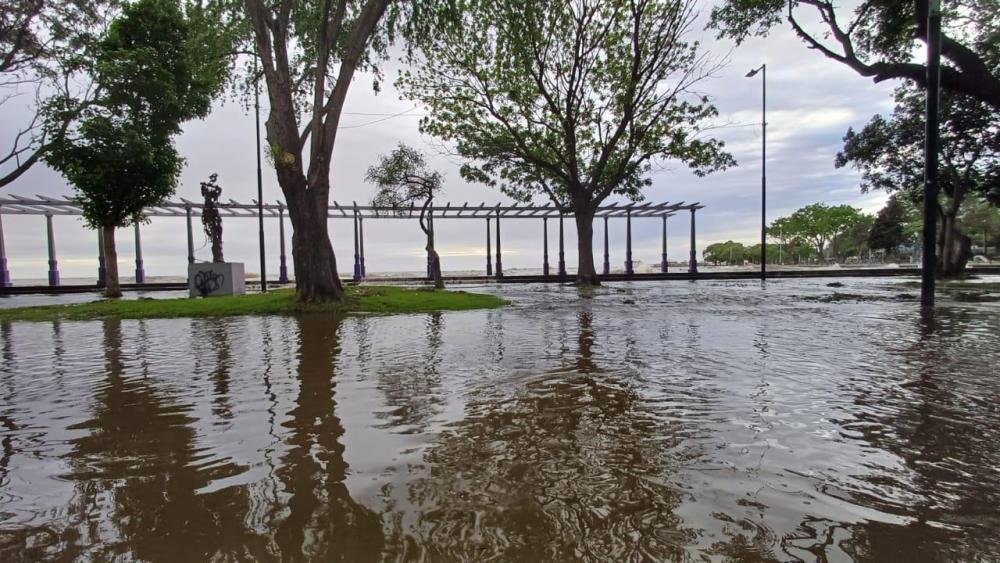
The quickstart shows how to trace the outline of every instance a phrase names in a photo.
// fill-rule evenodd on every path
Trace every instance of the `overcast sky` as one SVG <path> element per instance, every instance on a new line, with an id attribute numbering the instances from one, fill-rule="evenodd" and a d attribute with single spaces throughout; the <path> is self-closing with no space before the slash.
<path id="1" fill-rule="evenodd" d="M 893 82 L 877 85 L 804 46 L 786 27 L 779 27 L 768 38 L 749 41 L 737 48 L 702 32 L 704 46 L 719 58 L 728 57 L 728 64 L 699 88 L 714 99 L 724 127 L 714 131 L 738 161 L 739 167 L 699 179 L 677 163 L 667 163 L 654 173 L 646 201 L 700 202 L 707 207 L 698 213 L 697 242 L 700 251 L 709 243 L 730 239 L 751 243 L 759 239 L 760 211 L 761 80 L 743 76 L 764 61 L 768 66 L 768 216 L 771 220 L 812 202 L 847 203 L 873 213 L 885 203 L 885 194 L 860 194 L 856 172 L 833 168 L 834 157 L 849 126 L 861 127 L 873 114 L 890 111 Z M 458 172 L 459 161 L 432 138 L 420 134 L 417 125 L 423 109 L 399 97 L 389 83 L 377 96 L 370 90 L 371 78 L 359 75 L 351 89 L 337 141 L 332 168 L 332 200 L 368 203 L 374 190 L 362 180 L 366 167 L 401 141 L 426 151 L 433 166 L 446 173 L 445 190 L 439 201 L 493 203 L 509 201 L 491 188 L 462 181 Z M 218 103 L 208 119 L 187 123 L 176 145 L 187 161 L 176 196 L 200 200 L 199 183 L 217 171 L 224 197 L 246 202 L 256 197 L 253 116 L 231 101 Z M 421 271 L 424 263 L 423 241 L 416 222 L 391 220 L 365 222 L 365 241 L 368 271 Z M 15 281 L 46 276 L 45 218 L 4 215 L 3 224 L 10 271 Z M 186 242 L 183 219 L 159 218 L 142 227 L 146 276 L 183 275 L 186 267 Z M 485 268 L 485 225 L 482 221 L 437 221 L 437 240 L 444 270 L 475 270 Z M 96 234 L 84 228 L 78 218 L 56 217 L 55 237 L 62 278 L 93 278 L 96 274 Z M 541 268 L 541 222 L 506 220 L 503 231 L 504 268 Z M 248 272 L 258 272 L 256 220 L 228 219 L 223 226 L 226 260 L 246 262 Z M 3 190 L 3 194 L 64 196 L 73 194 L 63 177 L 43 166 L 37 166 Z M 633 259 L 649 264 L 659 262 L 660 228 L 659 219 L 633 220 Z M 341 275 L 350 275 L 353 258 L 351 221 L 329 221 Z M 670 260 L 687 259 L 689 218 L 680 215 L 669 222 Z M 3 143 L 27 113 L 24 104 L 15 99 L 0 106 L 0 129 Z M 117 239 L 121 274 L 127 277 L 134 269 L 131 231 L 121 231 Z M 611 226 L 612 266 L 620 268 L 624 257 L 624 220 Z M 269 220 L 266 226 L 269 278 L 277 273 L 277 221 Z M 265 201 L 281 198 L 273 170 L 264 168 Z M 566 222 L 567 263 L 575 266 L 575 228 Z M 196 234 L 197 258 L 210 259 L 210 250 L 199 230 Z M 554 225 L 550 225 L 550 255 L 554 267 L 556 248 Z M 595 250 L 600 264 L 600 231 L 595 228 Z M 358 114 L 393 114 L 409 111 L 397 117 Z"/>

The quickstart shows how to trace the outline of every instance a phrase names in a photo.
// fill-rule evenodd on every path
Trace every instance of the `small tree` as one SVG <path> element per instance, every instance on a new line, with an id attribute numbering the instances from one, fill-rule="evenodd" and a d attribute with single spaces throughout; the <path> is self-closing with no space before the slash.
<path id="1" fill-rule="evenodd" d="M 839 235 L 845 232 L 863 218 L 862 214 L 856 209 L 847 205 L 832 206 L 821 203 L 815 203 L 802 208 L 787 217 L 780 218 L 772 223 L 768 232 L 775 233 L 780 232 L 783 239 L 789 240 L 800 239 L 806 241 L 814 247 L 817 254 L 822 258 L 829 242 Z"/>
<path id="2" fill-rule="evenodd" d="M 779 263 L 779 258 L 783 259 L 783 255 L 784 251 L 781 245 L 777 244 L 768 244 L 766 248 L 766 253 L 768 264 L 774 264 Z M 744 255 L 745 259 L 757 264 L 761 262 L 761 245 L 758 243 L 746 248 Z"/>
<path id="3" fill-rule="evenodd" d="M 654 161 L 678 160 L 702 175 L 735 163 L 718 141 L 699 136 L 716 111 L 707 98 L 694 92 L 696 83 L 712 71 L 703 55 L 685 39 L 695 19 L 694 0 L 579 0 L 568 2 L 462 0 L 456 21 L 426 38 L 412 72 L 403 73 L 399 84 L 405 95 L 426 105 L 431 113 L 421 123 L 421 130 L 456 144 L 457 152 L 470 161 L 460 169 L 464 179 L 488 184 L 523 202 L 541 193 L 559 208 L 573 211 L 578 234 L 578 284 L 598 284 L 592 248 L 594 210 L 613 194 L 640 201 Z"/>
<path id="4" fill-rule="evenodd" d="M 372 200 L 372 205 L 390 208 L 401 214 L 416 204 L 421 204 L 419 219 L 420 228 L 426 235 L 426 249 L 430 263 L 430 269 L 435 288 L 444 289 L 439 256 L 435 249 L 434 238 L 433 216 L 428 214 L 435 195 L 442 187 L 442 174 L 428 168 L 423 154 L 415 149 L 401 143 L 390 154 L 381 156 L 379 164 L 369 167 L 366 177 L 367 181 L 377 186 L 378 191 Z"/>
<path id="5" fill-rule="evenodd" d="M 905 223 L 907 219 L 905 207 L 898 194 L 894 194 L 889 199 L 884 207 L 878 212 L 868 236 L 868 246 L 873 249 L 885 251 L 894 254 L 899 246 L 907 242 Z"/>
<path id="6" fill-rule="evenodd" d="M 747 249 L 743 244 L 731 240 L 724 242 L 709 244 L 703 251 L 703 259 L 715 265 L 722 263 L 729 265 L 742 265 L 746 257 Z"/>
<path id="7" fill-rule="evenodd" d="M 213 65 L 189 64 L 188 56 L 203 58 L 211 55 L 191 48 L 186 21 L 177 0 L 140 0 L 125 7 L 121 16 L 112 23 L 93 54 L 95 79 L 99 93 L 83 113 L 78 125 L 65 134 L 54 137 L 45 154 L 45 160 L 72 183 L 88 224 L 103 231 L 107 266 L 107 297 L 121 296 L 114 238 L 115 229 L 140 220 L 143 208 L 157 203 L 173 193 L 183 161 L 175 151 L 172 140 L 183 121 L 206 114 L 223 77 L 216 74 Z M 65 110 L 55 106 L 49 109 L 51 127 L 63 127 Z"/>
<path id="8" fill-rule="evenodd" d="M 875 218 L 871 215 L 859 213 L 844 230 L 834 237 L 831 245 L 836 259 L 840 262 L 844 262 L 848 257 L 855 256 L 860 258 L 869 249 L 868 240 Z"/>
<path id="9" fill-rule="evenodd" d="M 1000 209 L 984 201 L 980 200 L 971 203 L 962 214 L 960 218 L 961 223 L 971 234 L 975 234 L 982 243 L 984 256 L 989 256 L 988 251 L 991 244 L 995 245 L 1000 238 Z"/>
<path id="10" fill-rule="evenodd" d="M 173 193 L 183 162 L 171 143 L 151 138 L 146 130 L 139 128 L 128 122 L 92 115 L 82 123 L 71 141 L 56 143 L 46 156 L 46 161 L 61 173 L 72 183 L 82 210 L 84 220 L 89 227 L 102 230 L 106 265 L 106 279 L 105 296 L 110 297 L 121 297 L 114 229 L 142 220 L 141 209 L 159 202 Z"/>

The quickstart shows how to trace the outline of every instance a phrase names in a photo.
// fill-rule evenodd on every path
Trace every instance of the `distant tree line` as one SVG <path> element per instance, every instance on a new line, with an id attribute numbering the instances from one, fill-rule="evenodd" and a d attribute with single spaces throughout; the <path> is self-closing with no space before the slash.
<path id="1" fill-rule="evenodd" d="M 821 203 L 811 204 L 772 222 L 767 229 L 769 238 L 777 242 L 767 245 L 768 263 L 800 263 L 861 261 L 875 256 L 882 260 L 917 259 L 914 254 L 922 229 L 922 217 L 919 211 L 919 202 L 906 198 L 904 192 L 892 194 L 882 209 L 874 217 L 848 205 L 833 206 Z M 974 251 L 986 257 L 995 257 L 1000 240 L 1000 210 L 984 199 L 968 199 L 957 217 L 957 227 L 975 239 Z M 731 240 L 710 244 L 703 252 L 704 260 L 713 264 L 737 265 L 760 262 L 760 244 L 748 245 Z"/>

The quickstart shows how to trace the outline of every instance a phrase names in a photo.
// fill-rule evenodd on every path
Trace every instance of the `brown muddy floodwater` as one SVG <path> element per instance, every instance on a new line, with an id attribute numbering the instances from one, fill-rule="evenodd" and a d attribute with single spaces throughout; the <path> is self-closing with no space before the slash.
<path id="1" fill-rule="evenodd" d="M 0 560 L 52 559 L 186 561 L 278 560 L 855 560 L 882 561 L 999 560 L 1000 550 L 1000 304 L 944 300 L 934 318 L 919 316 L 914 301 L 898 301 L 896 280 L 851 280 L 839 291 L 852 297 L 831 301 L 824 281 L 769 282 L 615 283 L 582 297 L 574 288 L 553 286 L 481 287 L 515 300 L 508 309 L 425 315 L 332 318 L 328 316 L 0 324 Z"/>

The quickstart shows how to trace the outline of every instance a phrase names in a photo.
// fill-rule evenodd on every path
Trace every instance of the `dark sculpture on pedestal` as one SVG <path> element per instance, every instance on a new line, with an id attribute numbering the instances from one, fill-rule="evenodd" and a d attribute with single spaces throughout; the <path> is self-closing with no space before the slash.
<path id="1" fill-rule="evenodd" d="M 204 198 L 204 205 L 202 213 L 202 221 L 205 234 L 210 239 L 213 259 L 214 263 L 224 263 L 222 244 L 222 220 L 218 210 L 217 205 L 222 189 L 216 182 L 218 174 L 212 173 L 208 182 L 201 182 L 201 192 Z"/>

